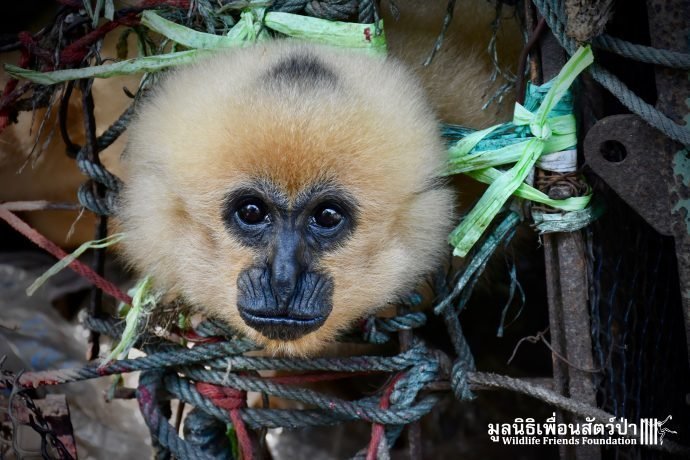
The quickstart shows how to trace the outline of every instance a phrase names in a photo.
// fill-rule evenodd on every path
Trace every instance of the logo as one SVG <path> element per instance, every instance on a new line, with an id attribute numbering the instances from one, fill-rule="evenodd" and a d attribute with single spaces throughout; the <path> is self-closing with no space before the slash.
<path id="1" fill-rule="evenodd" d="M 676 434 L 678 433 L 663 426 L 672 418 L 671 414 L 662 421 L 657 420 L 659 419 L 652 419 L 644 418 L 640 420 L 640 445 L 662 445 L 664 436 L 668 433 Z"/>
<path id="2" fill-rule="evenodd" d="M 652 418 L 643 418 L 637 423 L 628 422 L 625 418 L 610 417 L 607 422 L 597 422 L 595 417 L 587 417 L 584 423 L 557 423 L 555 411 L 544 423 L 538 423 L 532 418 L 515 418 L 512 423 L 488 424 L 488 435 L 492 441 L 506 445 L 662 445 L 666 434 L 677 434 L 677 432 L 665 426 L 672 418 L 671 414 L 663 420 Z"/>

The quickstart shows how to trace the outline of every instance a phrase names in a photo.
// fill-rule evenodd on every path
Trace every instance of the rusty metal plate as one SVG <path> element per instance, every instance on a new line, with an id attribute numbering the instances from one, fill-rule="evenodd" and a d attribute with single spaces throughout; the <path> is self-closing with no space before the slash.
<path id="1" fill-rule="evenodd" d="M 671 172 L 670 163 L 664 152 L 658 150 L 660 133 L 635 115 L 613 115 L 600 120 L 589 130 L 585 139 L 584 150 L 586 163 L 599 176 L 629 205 L 648 223 L 657 231 L 664 235 L 672 235 L 671 214 L 668 186 Z"/>

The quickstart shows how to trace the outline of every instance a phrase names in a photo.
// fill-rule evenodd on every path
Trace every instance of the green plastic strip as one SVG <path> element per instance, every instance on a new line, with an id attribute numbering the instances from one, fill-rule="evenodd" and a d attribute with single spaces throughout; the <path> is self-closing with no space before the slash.
<path id="1" fill-rule="evenodd" d="M 33 282 L 26 290 L 27 295 L 31 296 L 50 278 L 58 273 L 65 268 L 89 249 L 99 249 L 109 247 L 121 241 L 124 237 L 124 233 L 118 233 L 99 240 L 88 241 L 79 246 L 77 249 L 60 260 Z"/>
<path id="2" fill-rule="evenodd" d="M 190 50 L 154 56 L 149 56 L 108 64 L 77 69 L 69 69 L 43 73 L 8 64 L 4 65 L 6 72 L 14 78 L 25 79 L 43 85 L 50 85 L 85 78 L 107 78 L 116 76 L 158 71 L 169 67 L 192 63 L 202 57 L 211 55 L 214 51 L 210 50 Z"/>
<path id="3" fill-rule="evenodd" d="M 361 49 L 377 54 L 385 55 L 387 50 L 385 37 L 383 33 L 383 21 L 379 22 L 378 27 L 374 24 L 364 24 L 334 21 L 280 12 L 268 12 L 265 16 L 265 25 L 271 29 L 293 38 L 339 47 Z M 378 29 L 382 32 L 378 35 L 374 32 Z"/>
<path id="4" fill-rule="evenodd" d="M 513 194 L 518 197 L 550 206 L 554 208 L 569 212 L 581 210 L 588 206 L 592 197 L 592 194 L 564 199 L 551 199 L 544 193 L 526 183 L 521 183 Z M 489 168 L 482 170 L 472 171 L 465 174 L 483 183 L 490 184 L 497 180 L 501 176 L 502 172 L 494 168 Z"/>
<path id="5" fill-rule="evenodd" d="M 102 367 L 115 359 L 125 357 L 136 342 L 148 316 L 155 307 L 160 298 L 160 293 L 153 290 L 153 284 L 151 276 L 147 276 L 139 281 L 129 293 L 132 297 L 132 305 L 126 310 L 125 323 L 125 329 L 116 347 L 113 348 L 110 353 L 101 364 Z"/>

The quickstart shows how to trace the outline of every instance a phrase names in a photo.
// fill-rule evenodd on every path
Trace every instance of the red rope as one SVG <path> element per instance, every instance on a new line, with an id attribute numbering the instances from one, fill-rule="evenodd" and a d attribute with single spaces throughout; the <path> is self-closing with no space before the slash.
<path id="1" fill-rule="evenodd" d="M 87 54 L 91 45 L 119 26 L 124 25 L 133 26 L 139 24 L 139 18 L 136 18 L 134 12 L 121 18 L 103 24 L 99 27 L 73 42 L 65 48 L 60 55 L 60 65 L 71 65 L 79 63 Z"/>
<path id="2" fill-rule="evenodd" d="M 265 380 L 281 384 L 297 384 L 312 383 L 344 379 L 358 376 L 371 375 L 373 371 L 363 371 L 359 372 L 341 372 L 319 373 L 308 373 L 296 375 L 275 376 L 267 377 L 261 377 Z"/>
<path id="3" fill-rule="evenodd" d="M 213 404 L 220 408 L 228 410 L 235 429 L 240 447 L 242 460 L 253 460 L 253 448 L 249 434 L 239 412 L 239 408 L 246 407 L 246 392 L 232 388 L 223 387 L 204 382 L 197 382 L 195 385 L 200 394 L 205 397 L 210 399 Z"/>
<path id="4" fill-rule="evenodd" d="M 200 344 L 209 343 L 216 343 L 225 340 L 221 337 L 205 337 L 198 334 L 193 330 L 183 330 L 176 328 L 172 330 L 175 332 L 187 341 Z"/>
<path id="5" fill-rule="evenodd" d="M 366 460 L 376 460 L 377 456 L 378 447 L 384 434 L 384 425 L 380 424 L 374 423 L 372 427 L 372 433 L 367 453 Z M 399 373 L 391 380 L 382 397 L 379 407 L 382 409 L 388 409 L 390 405 L 390 397 L 396 383 L 403 375 L 403 373 Z"/>
<path id="6" fill-rule="evenodd" d="M 0 218 L 41 248 L 50 253 L 58 259 L 62 259 L 67 256 L 67 253 L 54 243 L 27 224 L 13 213 L 0 205 Z M 124 293 L 116 286 L 99 275 L 86 265 L 78 260 L 74 260 L 69 265 L 70 268 L 80 275 L 85 278 L 105 293 L 123 302 L 131 305 L 132 301 L 131 297 Z"/>

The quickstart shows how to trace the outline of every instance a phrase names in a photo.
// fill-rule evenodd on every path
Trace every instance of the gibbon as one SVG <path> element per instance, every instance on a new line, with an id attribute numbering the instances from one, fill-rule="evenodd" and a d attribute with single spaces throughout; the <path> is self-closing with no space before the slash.
<path id="1" fill-rule="evenodd" d="M 192 305 L 198 305 L 270 349 L 292 355 L 315 352 L 353 322 L 408 291 L 443 259 L 453 219 L 453 191 L 439 179 L 443 170 L 445 150 L 438 133 L 438 123 L 418 84 L 400 64 L 362 54 L 282 41 L 275 41 L 221 54 L 168 76 L 139 110 L 136 121 L 129 127 L 129 140 L 123 159 L 125 183 L 118 212 L 126 258 L 167 292 L 177 292 Z"/>
<path id="2" fill-rule="evenodd" d="M 500 84 L 489 79 L 494 68 L 487 55 L 493 6 L 478 0 L 462 8 L 473 20 L 450 32 L 446 45 L 429 68 L 420 65 L 434 41 L 445 2 L 431 5 L 400 1 L 403 20 L 385 19 L 391 57 L 370 57 L 359 52 L 281 40 L 261 42 L 247 48 L 224 51 L 197 63 L 170 72 L 138 105 L 119 168 L 124 184 L 117 212 L 118 228 L 126 234 L 121 246 L 125 260 L 138 273 L 150 275 L 158 289 L 230 324 L 273 353 L 302 356 L 316 354 L 356 321 L 397 300 L 448 259 L 447 237 L 456 220 L 456 193 L 443 175 L 447 150 L 440 136 L 439 116 L 445 121 L 481 128 L 505 119 L 510 106 L 481 108 Z M 515 26 L 512 37 L 505 41 L 506 56 L 515 56 L 520 42 Z M 469 193 L 460 189 L 461 199 Z"/>

